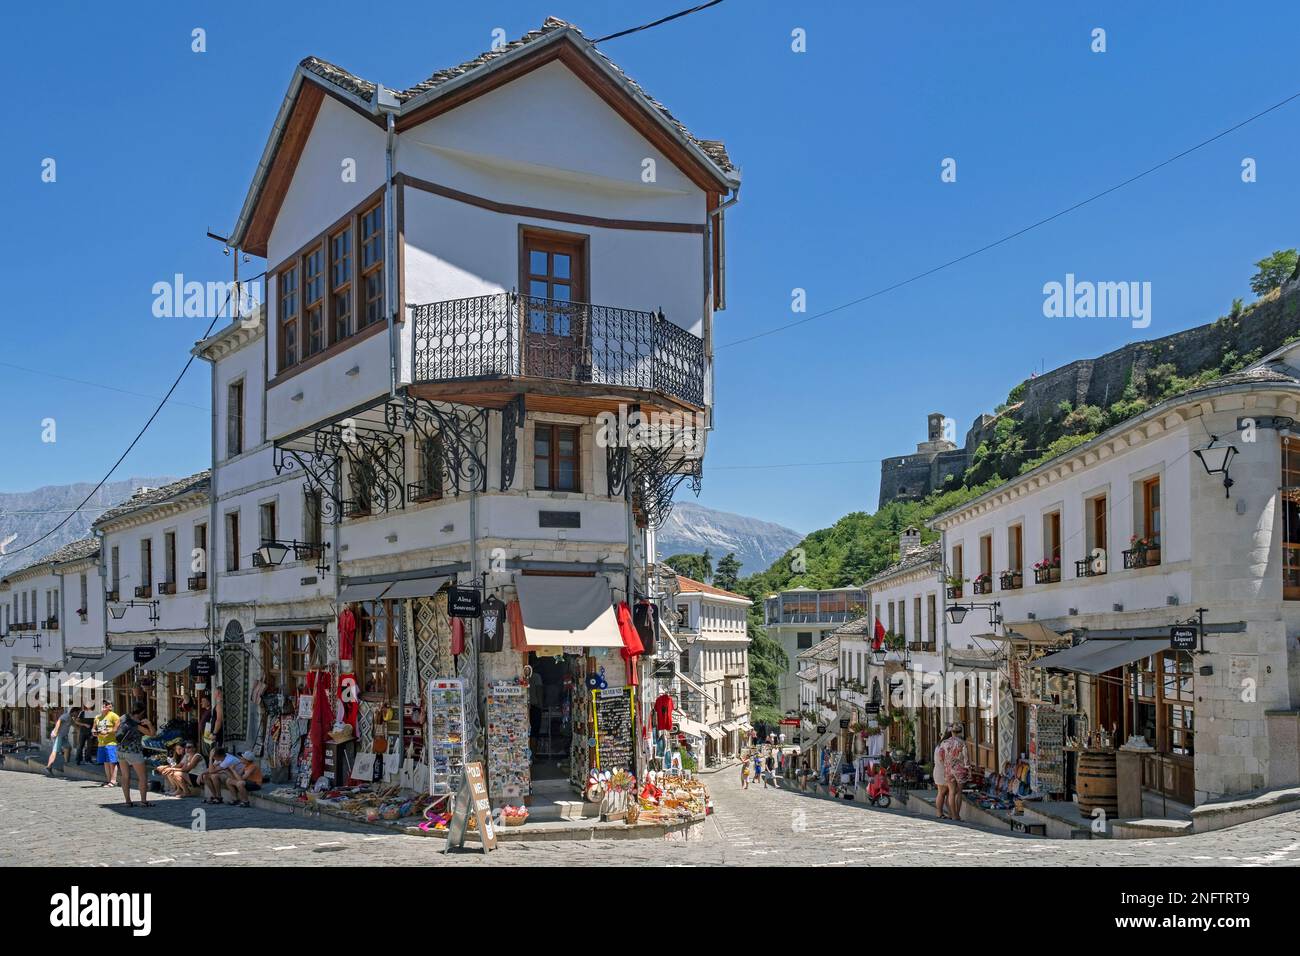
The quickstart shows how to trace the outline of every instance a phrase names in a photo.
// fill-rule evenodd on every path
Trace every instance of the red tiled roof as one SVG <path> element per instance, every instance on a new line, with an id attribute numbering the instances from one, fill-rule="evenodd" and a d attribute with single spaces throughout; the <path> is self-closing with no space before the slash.
<path id="1" fill-rule="evenodd" d="M 693 579 L 678 573 L 677 577 L 680 591 L 686 593 L 692 592 L 710 594 L 743 600 L 752 603 L 750 599 L 744 595 L 728 591 Z"/>

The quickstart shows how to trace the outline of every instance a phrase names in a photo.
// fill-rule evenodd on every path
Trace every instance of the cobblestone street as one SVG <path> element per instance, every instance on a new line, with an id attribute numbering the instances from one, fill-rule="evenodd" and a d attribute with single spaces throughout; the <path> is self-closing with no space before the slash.
<path id="1" fill-rule="evenodd" d="M 202 806 L 196 801 L 155 796 L 152 809 L 123 807 L 120 792 L 89 783 L 14 772 L 0 772 L 0 865 L 151 866 L 492 865 L 832 865 L 1263 866 L 1300 864 L 1300 813 L 1283 814 L 1227 830 L 1181 838 L 1149 841 L 1061 841 L 990 833 L 980 829 L 814 797 L 785 789 L 740 791 L 730 773 L 710 777 L 717 811 L 691 839 L 510 843 L 486 857 L 476 852 L 441 855 L 442 841 L 379 832 L 372 828 L 253 809 Z M 191 829 L 193 812 L 208 809 L 205 832 Z"/>

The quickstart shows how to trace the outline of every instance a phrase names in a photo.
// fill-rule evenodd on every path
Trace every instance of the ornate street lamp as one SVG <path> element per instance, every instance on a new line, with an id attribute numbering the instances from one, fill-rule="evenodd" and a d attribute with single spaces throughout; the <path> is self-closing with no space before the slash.
<path id="1" fill-rule="evenodd" d="M 1195 449 L 1195 453 L 1209 475 L 1222 474 L 1225 491 L 1225 498 L 1230 497 L 1230 489 L 1234 483 L 1229 474 L 1230 462 L 1237 452 L 1236 448 L 1230 444 L 1222 444 L 1215 446 L 1218 441 L 1218 436 L 1211 435 L 1210 444 L 1203 448 Z"/>

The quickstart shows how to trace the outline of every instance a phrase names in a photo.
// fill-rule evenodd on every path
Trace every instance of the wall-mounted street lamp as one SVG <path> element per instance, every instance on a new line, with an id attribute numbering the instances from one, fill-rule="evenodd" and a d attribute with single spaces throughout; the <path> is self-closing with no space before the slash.
<path id="1" fill-rule="evenodd" d="M 1234 483 L 1229 474 L 1230 464 L 1237 451 L 1233 445 L 1225 443 L 1215 445 L 1219 440 L 1217 436 L 1211 435 L 1210 444 L 1203 448 L 1193 450 L 1209 475 L 1222 474 L 1225 491 L 1225 498 L 1230 497 L 1230 489 Z"/>
<path id="2" fill-rule="evenodd" d="M 144 607 L 148 609 L 150 622 L 156 624 L 160 619 L 158 611 L 159 604 L 158 600 L 146 601 L 130 601 L 108 605 L 109 614 L 116 620 L 122 620 L 128 609 L 136 607 Z"/>
<path id="3" fill-rule="evenodd" d="M 1000 611 L 1000 602 L 994 602 L 980 603 L 972 602 L 964 605 L 959 603 L 947 606 L 946 613 L 950 622 L 956 625 L 960 625 L 971 610 L 985 610 L 988 614 L 989 624 L 1000 626 L 1002 622 Z"/>
<path id="4" fill-rule="evenodd" d="M 254 553 L 254 565 L 261 567 L 278 567 L 282 565 L 289 552 L 293 552 L 296 560 L 316 559 L 316 569 L 319 574 L 326 574 L 331 568 L 326 559 L 326 552 L 331 545 L 327 542 L 316 543 L 310 542 L 300 542 L 295 539 L 287 542 L 271 539 L 263 539 L 261 547 Z"/>

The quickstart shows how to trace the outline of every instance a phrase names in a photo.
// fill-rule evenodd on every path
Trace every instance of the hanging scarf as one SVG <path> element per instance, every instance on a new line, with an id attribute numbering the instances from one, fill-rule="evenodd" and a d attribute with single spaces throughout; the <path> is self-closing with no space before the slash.
<path id="1" fill-rule="evenodd" d="M 507 621 L 509 629 L 512 649 L 518 652 L 527 653 L 528 649 L 522 615 L 521 605 L 517 599 L 509 602 L 507 606 Z"/>
<path id="2" fill-rule="evenodd" d="M 340 669 L 341 673 L 353 673 L 354 646 L 357 623 L 355 615 L 350 607 L 346 607 L 340 614 L 338 620 L 339 651 Z"/>
<path id="3" fill-rule="evenodd" d="M 313 696 L 313 709 L 309 732 L 309 736 L 312 743 L 311 758 L 311 782 L 317 781 L 324 773 L 325 757 L 325 741 L 329 728 L 329 721 L 333 711 L 330 705 L 330 692 L 331 676 L 328 671 L 316 670 L 307 674 L 307 689 Z"/>
<path id="4" fill-rule="evenodd" d="M 451 619 L 451 652 L 454 657 L 458 657 L 465 652 L 465 630 L 463 620 L 458 617 Z"/>
<path id="5" fill-rule="evenodd" d="M 627 675 L 626 682 L 629 686 L 637 686 L 637 673 L 636 660 L 645 650 L 642 640 L 633 622 L 631 609 L 626 601 L 619 601 L 616 610 L 616 617 L 623 644 L 620 654 L 625 662 Z"/>

